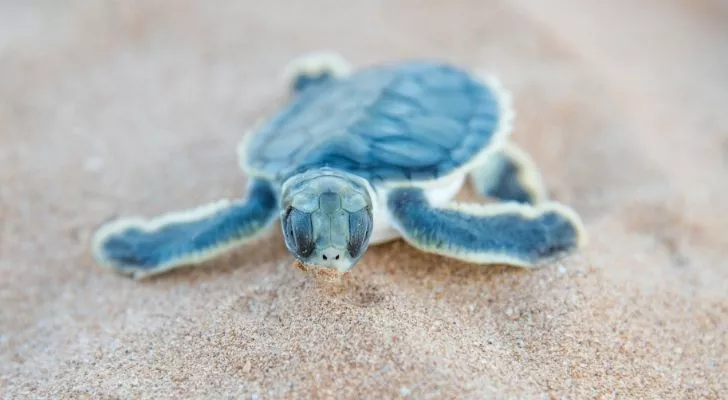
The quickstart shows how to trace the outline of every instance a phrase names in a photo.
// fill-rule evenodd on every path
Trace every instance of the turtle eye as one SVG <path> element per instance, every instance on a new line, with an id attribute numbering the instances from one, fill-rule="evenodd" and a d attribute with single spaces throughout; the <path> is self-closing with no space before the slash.
<path id="1" fill-rule="evenodd" d="M 297 256 L 305 258 L 310 256 L 314 252 L 315 244 L 313 234 L 313 226 L 310 214 L 294 208 L 289 208 L 284 218 L 284 223 L 283 230 L 286 243 L 288 248 Z"/>
<path id="2" fill-rule="evenodd" d="M 347 244 L 347 250 L 350 256 L 355 259 L 361 256 L 368 246 L 368 242 L 371 234 L 372 221 L 372 217 L 368 209 L 366 208 L 359 211 L 350 213 L 349 216 L 349 240 Z"/>

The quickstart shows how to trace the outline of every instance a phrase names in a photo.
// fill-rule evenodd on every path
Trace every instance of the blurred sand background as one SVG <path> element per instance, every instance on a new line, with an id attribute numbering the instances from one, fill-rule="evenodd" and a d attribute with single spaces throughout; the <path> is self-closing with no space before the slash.
<path id="1" fill-rule="evenodd" d="M 720 0 L 514 1 L 239 1 L 0 1 L 0 399 L 45 398 L 546 398 L 715 399 L 728 397 L 728 4 Z M 589 248 L 567 261 L 534 271 L 502 267 L 482 268 L 420 253 L 400 241 L 371 249 L 353 274 L 353 286 L 337 292 L 326 291 L 292 266 L 278 231 L 211 263 L 138 283 L 97 268 L 87 252 L 90 235 L 101 222 L 118 215 L 151 215 L 241 194 L 245 179 L 237 169 L 234 146 L 261 110 L 282 93 L 278 72 L 294 56 L 321 49 L 337 50 L 356 65 L 413 57 L 435 57 L 497 73 L 514 95 L 518 115 L 513 136 L 538 161 L 553 197 L 580 211 L 592 236 Z"/>

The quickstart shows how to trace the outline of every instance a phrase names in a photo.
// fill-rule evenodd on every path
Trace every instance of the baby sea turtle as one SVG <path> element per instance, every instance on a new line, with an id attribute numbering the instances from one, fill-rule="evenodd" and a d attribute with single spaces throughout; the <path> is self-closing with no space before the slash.
<path id="1" fill-rule="evenodd" d="M 245 136 L 238 150 L 241 168 L 248 176 L 247 197 L 150 218 L 123 218 L 103 225 L 94 236 L 94 255 L 104 267 L 139 278 L 206 261 L 238 245 L 251 242 L 279 219 L 286 247 L 299 263 L 318 270 L 349 272 L 370 246 L 400 238 L 421 251 L 479 264 L 501 264 L 524 267 L 535 267 L 565 257 L 586 244 L 586 234 L 579 216 L 567 206 L 548 200 L 539 173 L 529 155 L 508 141 L 513 115 L 509 96 L 496 79 L 435 60 L 409 60 L 354 69 L 337 53 L 312 53 L 291 62 L 286 71 L 290 99 L 275 115 L 260 122 L 253 133 Z M 485 204 L 455 203 L 453 199 L 467 178 L 479 194 L 498 201 Z"/>

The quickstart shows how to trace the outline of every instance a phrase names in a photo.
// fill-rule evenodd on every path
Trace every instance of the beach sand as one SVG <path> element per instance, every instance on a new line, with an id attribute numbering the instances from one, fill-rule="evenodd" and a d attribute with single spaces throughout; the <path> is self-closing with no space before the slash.
<path id="1" fill-rule="evenodd" d="M 74 398 L 372 398 L 715 399 L 728 397 L 728 7 L 720 0 L 579 2 L 495 1 L 404 1 L 216 2 L 130 0 L 123 2 L 0 2 L 0 397 L 5 399 Z M 580 212 L 591 237 L 588 247 L 570 259 L 535 270 L 475 266 L 416 251 L 401 240 L 371 248 L 342 287 L 317 282 L 293 266 L 278 230 L 206 264 L 137 282 L 98 267 L 89 253 L 90 236 L 101 223 L 118 216 L 148 216 L 241 195 L 247 178 L 237 169 L 235 144 L 285 90 L 278 74 L 291 58 L 316 50 L 336 50 L 357 66 L 413 57 L 437 58 L 497 74 L 513 95 L 517 114 L 512 138 L 538 162 L 552 198 Z M 459 198 L 476 199 L 467 186 Z"/>

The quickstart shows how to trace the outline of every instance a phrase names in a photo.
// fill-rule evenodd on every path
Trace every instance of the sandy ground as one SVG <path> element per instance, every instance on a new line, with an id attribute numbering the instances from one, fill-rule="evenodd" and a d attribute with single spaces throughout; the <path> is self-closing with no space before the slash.
<path id="1" fill-rule="evenodd" d="M 549 398 L 728 399 L 728 131 L 728 8 L 721 0 L 559 1 L 374 1 L 255 2 L 109 1 L 0 2 L 0 398 L 45 398 Z M 293 268 L 277 231 L 214 262 L 138 283 L 97 268 L 87 251 L 90 235 L 99 224 L 117 215 L 152 215 L 240 194 L 246 178 L 236 168 L 234 146 L 262 108 L 282 92 L 277 74 L 292 57 L 317 49 L 337 49 L 356 65 L 409 57 L 436 57 L 498 73 L 514 94 L 518 115 L 513 137 L 539 162 L 552 196 L 580 211 L 592 237 L 588 249 L 565 262 L 532 271 L 501 267 L 482 268 L 420 253 L 398 241 L 370 250 L 354 272 L 352 286 L 332 293 Z"/>

